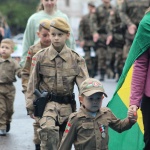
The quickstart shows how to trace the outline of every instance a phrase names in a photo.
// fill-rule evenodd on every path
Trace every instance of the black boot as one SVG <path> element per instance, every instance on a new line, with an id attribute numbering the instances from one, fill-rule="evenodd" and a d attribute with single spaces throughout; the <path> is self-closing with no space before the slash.
<path id="1" fill-rule="evenodd" d="M 6 126 L 6 132 L 9 132 L 10 130 L 10 123 L 7 123 Z"/>
<path id="2" fill-rule="evenodd" d="M 40 144 L 35 144 L 35 150 L 40 150 Z"/>
<path id="3" fill-rule="evenodd" d="M 100 76 L 100 81 L 104 81 L 105 71 L 104 69 L 100 69 L 100 74 L 101 78 Z"/>

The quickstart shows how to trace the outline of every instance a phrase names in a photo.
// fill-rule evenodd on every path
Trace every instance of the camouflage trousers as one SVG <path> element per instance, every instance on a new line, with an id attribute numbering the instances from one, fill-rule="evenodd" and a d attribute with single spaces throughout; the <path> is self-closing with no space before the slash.
<path id="1" fill-rule="evenodd" d="M 13 84 L 0 84 L 0 129 L 2 129 L 6 130 L 6 124 L 11 122 L 12 120 L 12 116 L 14 112 L 14 104 L 15 92 L 16 92 L 15 88 Z"/>
<path id="2" fill-rule="evenodd" d="M 72 109 L 70 104 L 61 104 L 54 102 L 48 102 L 45 108 L 44 113 L 42 118 L 38 120 L 39 124 L 40 124 L 40 128 L 38 130 L 39 137 L 41 141 L 40 148 L 41 146 L 41 150 L 58 150 L 59 145 L 62 138 L 62 136 L 66 126 L 66 124 L 68 120 L 69 115 L 72 113 Z"/>
<path id="3" fill-rule="evenodd" d="M 91 56 L 91 48 L 95 49 L 94 48 L 93 46 L 84 46 L 83 48 L 85 55 L 84 57 L 86 62 L 87 67 L 89 74 L 90 77 L 93 77 L 96 73 L 95 67 L 96 63 L 95 65 L 96 61 L 97 60 L 93 60 Z"/>

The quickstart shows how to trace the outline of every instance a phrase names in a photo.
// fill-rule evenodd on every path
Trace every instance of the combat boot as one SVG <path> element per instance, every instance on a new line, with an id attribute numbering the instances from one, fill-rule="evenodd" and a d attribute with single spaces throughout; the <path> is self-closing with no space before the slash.
<path id="1" fill-rule="evenodd" d="M 35 150 L 40 150 L 40 144 L 35 144 Z"/>
<path id="2" fill-rule="evenodd" d="M 100 81 L 104 81 L 105 74 L 105 70 L 104 69 L 100 69 Z"/>
<path id="3" fill-rule="evenodd" d="M 10 123 L 7 123 L 6 126 L 6 132 L 9 132 L 10 130 Z"/>

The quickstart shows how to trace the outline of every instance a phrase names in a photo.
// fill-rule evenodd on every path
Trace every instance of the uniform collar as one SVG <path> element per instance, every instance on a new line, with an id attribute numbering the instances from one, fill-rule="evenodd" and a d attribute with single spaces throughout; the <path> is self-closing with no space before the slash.
<path id="1" fill-rule="evenodd" d="M 9 61 L 7 62 L 12 62 L 12 58 L 10 57 L 6 59 L 4 59 L 0 57 L 0 62 L 4 62 Z"/>
<path id="2" fill-rule="evenodd" d="M 65 44 L 61 52 L 59 53 L 56 51 L 52 44 L 51 43 L 49 52 L 50 60 L 51 60 L 55 59 L 58 55 L 59 56 L 64 60 L 67 61 L 68 57 L 68 53 L 70 50 Z"/>
<path id="3" fill-rule="evenodd" d="M 82 105 L 81 108 L 79 110 L 80 113 L 79 114 L 80 117 L 93 118 L 90 114 L 89 116 L 89 114 Z M 94 118 L 96 118 L 104 114 L 107 110 L 108 109 L 102 108 L 97 112 L 97 113 L 96 117 Z"/>

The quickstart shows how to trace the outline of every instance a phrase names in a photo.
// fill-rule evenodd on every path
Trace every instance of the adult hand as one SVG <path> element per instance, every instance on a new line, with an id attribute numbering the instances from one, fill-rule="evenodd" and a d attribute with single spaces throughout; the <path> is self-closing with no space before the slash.
<path id="1" fill-rule="evenodd" d="M 137 28 L 136 25 L 132 24 L 129 26 L 128 27 L 128 32 L 132 35 L 134 35 L 136 31 Z"/>
<path id="2" fill-rule="evenodd" d="M 109 45 L 113 38 L 113 36 L 111 35 L 109 35 L 106 40 L 106 45 Z"/>
<path id="3" fill-rule="evenodd" d="M 94 33 L 93 36 L 93 41 L 96 42 L 97 42 L 100 37 L 98 33 Z"/>

